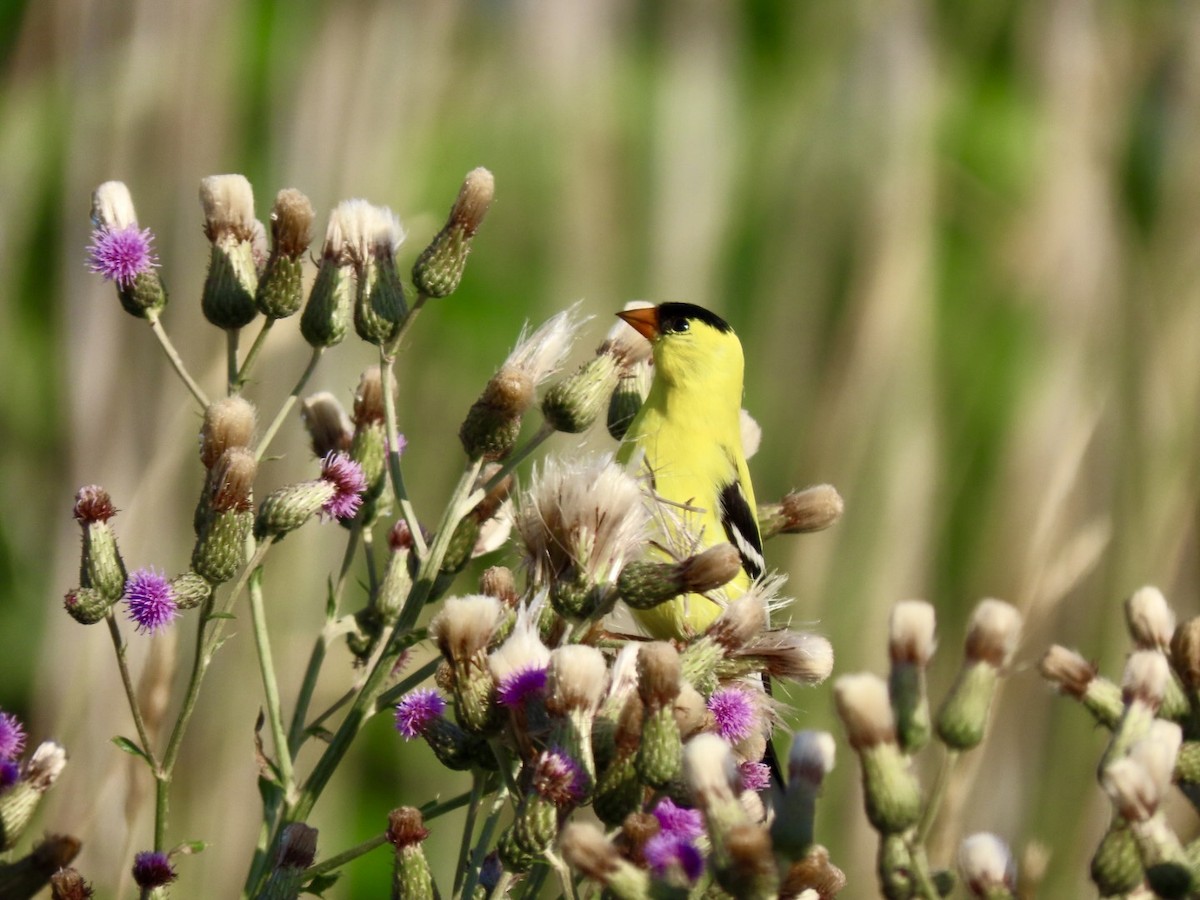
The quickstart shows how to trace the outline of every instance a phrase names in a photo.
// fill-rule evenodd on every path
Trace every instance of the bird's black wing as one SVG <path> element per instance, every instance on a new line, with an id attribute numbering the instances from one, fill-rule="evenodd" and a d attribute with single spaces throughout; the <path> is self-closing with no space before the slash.
<path id="1" fill-rule="evenodd" d="M 743 567 L 752 580 L 761 577 L 765 568 L 763 546 L 754 510 L 750 506 L 739 482 L 737 480 L 723 486 L 719 493 L 720 517 L 728 540 L 738 551 L 741 557 Z"/>

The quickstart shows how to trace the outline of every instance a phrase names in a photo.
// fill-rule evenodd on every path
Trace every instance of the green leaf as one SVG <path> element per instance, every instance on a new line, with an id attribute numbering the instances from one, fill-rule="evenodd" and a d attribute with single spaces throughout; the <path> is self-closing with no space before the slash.
<path id="1" fill-rule="evenodd" d="M 303 893 L 321 897 L 325 891 L 332 887 L 341 876 L 341 872 L 333 872 L 314 877 L 302 890 Z"/>
<path id="2" fill-rule="evenodd" d="M 200 840 L 184 841 L 174 847 L 168 854 L 172 856 L 179 855 L 194 855 L 202 852 L 209 846 L 208 842 Z"/>
<path id="3" fill-rule="evenodd" d="M 211 620 L 214 619 L 219 619 L 236 620 L 237 616 L 232 613 L 226 612 L 216 612 L 211 614 L 207 617 Z"/>
<path id="4" fill-rule="evenodd" d="M 125 752 L 138 757 L 144 760 L 149 765 L 151 762 L 146 752 L 134 741 L 128 738 L 121 736 L 115 736 L 111 740 L 117 747 Z"/>

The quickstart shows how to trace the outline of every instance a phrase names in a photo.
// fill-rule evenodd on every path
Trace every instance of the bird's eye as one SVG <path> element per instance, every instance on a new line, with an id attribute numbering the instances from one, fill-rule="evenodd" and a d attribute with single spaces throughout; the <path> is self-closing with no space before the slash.
<path id="1" fill-rule="evenodd" d="M 688 331 L 690 326 L 688 319 L 682 317 L 678 317 L 670 322 L 668 329 L 671 333 L 683 333 Z"/>

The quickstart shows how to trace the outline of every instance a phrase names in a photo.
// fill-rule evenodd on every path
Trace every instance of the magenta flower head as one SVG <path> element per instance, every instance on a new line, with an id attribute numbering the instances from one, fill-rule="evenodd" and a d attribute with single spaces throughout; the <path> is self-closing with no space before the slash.
<path id="1" fill-rule="evenodd" d="M 331 451 L 322 461 L 321 479 L 334 487 L 334 494 L 322 505 L 322 515 L 329 518 L 350 519 L 354 517 L 362 503 L 361 495 L 367 486 L 367 481 L 360 466 L 344 453 Z"/>
<path id="2" fill-rule="evenodd" d="M 559 807 L 566 807 L 576 805 L 586 792 L 587 785 L 583 770 L 569 755 L 560 749 L 544 750 L 537 759 L 534 768 L 532 785 L 537 794 Z"/>
<path id="3" fill-rule="evenodd" d="M 770 767 L 766 763 L 747 761 L 739 765 L 743 788 L 750 791 L 757 792 L 764 790 L 770 785 L 771 779 Z"/>
<path id="4" fill-rule="evenodd" d="M 547 680 L 547 668 L 543 666 L 534 666 L 517 671 L 500 681 L 497 686 L 497 699 L 500 704 L 508 708 L 519 708 L 530 698 L 544 693 Z"/>
<path id="5" fill-rule="evenodd" d="M 159 851 L 144 851 L 136 854 L 132 872 L 136 883 L 143 889 L 151 889 L 163 886 L 172 882 L 177 878 L 177 874 L 173 867 L 167 854 Z"/>
<path id="6" fill-rule="evenodd" d="M 662 833 L 685 839 L 695 839 L 705 832 L 702 814 L 697 810 L 679 806 L 669 798 L 663 798 L 653 810 L 653 814 L 658 821 Z"/>
<path id="7" fill-rule="evenodd" d="M 148 229 L 139 229 L 135 223 L 121 228 L 111 228 L 103 225 L 93 230 L 91 243 L 88 248 L 88 264 L 91 271 L 115 282 L 120 288 L 132 288 L 138 275 L 148 272 L 158 266 L 158 260 L 152 246 L 154 234 Z"/>
<path id="8" fill-rule="evenodd" d="M 758 725 L 759 713 L 755 699 L 749 692 L 738 688 L 726 688 L 713 692 L 707 705 L 715 720 L 719 735 L 731 743 L 737 743 L 749 737 Z"/>
<path id="9" fill-rule="evenodd" d="M 177 603 L 173 590 L 167 578 L 153 569 L 139 569 L 130 575 L 125 587 L 125 597 L 130 619 L 137 623 L 137 631 L 152 634 L 167 627 L 179 615 Z"/>
<path id="10" fill-rule="evenodd" d="M 11 787 L 19 781 L 20 777 L 20 765 L 16 760 L 10 759 L 0 760 L 0 793 Z"/>
<path id="11" fill-rule="evenodd" d="M 22 752 L 25 746 L 26 734 L 20 720 L 13 714 L 0 712 L 0 760 L 9 760 L 17 758 Z"/>
<path id="12" fill-rule="evenodd" d="M 405 740 L 410 740 L 424 733 L 429 724 L 442 716 L 446 708 L 446 702 L 434 688 L 422 688 L 413 691 L 403 697 L 397 705 L 395 711 L 395 722 L 396 728 Z"/>
<path id="13" fill-rule="evenodd" d="M 643 849 L 643 855 L 652 873 L 658 877 L 665 877 L 674 869 L 681 871 L 691 883 L 695 883 L 704 872 L 704 858 L 697 846 L 691 841 L 665 832 L 661 832 L 647 841 Z"/>

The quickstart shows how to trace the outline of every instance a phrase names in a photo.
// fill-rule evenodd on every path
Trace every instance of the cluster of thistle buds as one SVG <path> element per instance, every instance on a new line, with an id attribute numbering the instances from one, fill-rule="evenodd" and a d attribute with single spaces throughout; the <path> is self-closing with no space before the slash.
<path id="1" fill-rule="evenodd" d="M 126 186 L 109 181 L 94 194 L 91 268 L 114 282 L 124 310 L 148 322 L 204 413 L 199 441 L 203 478 L 193 517 L 195 539 L 188 567 L 172 578 L 151 567 L 127 570 L 112 524 L 117 508 L 103 487 L 82 487 L 73 510 L 84 534 L 79 584 L 66 595 L 65 608 L 81 624 L 107 623 L 124 668 L 118 610 L 142 633 L 155 634 L 195 608 L 202 629 L 195 672 L 204 675 L 239 590 L 248 584 L 255 617 L 255 573 L 270 546 L 316 517 L 340 521 L 366 549 L 370 571 L 366 605 L 346 616 L 336 610 L 344 580 L 331 593 L 325 635 L 344 633 L 355 664 L 363 669 L 347 721 L 372 713 L 425 675 L 395 683 L 426 605 L 433 608 L 426 633 L 441 656 L 433 684 L 409 691 L 395 707 L 395 725 L 406 739 L 422 738 L 445 767 L 473 775 L 475 804 L 490 797 L 493 811 L 477 843 L 468 832 L 456 895 L 502 896 L 524 882 L 531 897 L 549 871 L 569 865 L 622 898 L 701 892 L 739 897 L 834 896 L 845 880 L 814 836 L 815 800 L 834 759 L 830 735 L 799 732 L 782 773 L 770 741 L 783 713 L 766 686 L 821 683 L 833 669 L 832 647 L 819 635 L 771 625 L 783 579 L 772 574 L 743 592 L 725 589 L 742 570 L 737 549 L 678 531 L 688 552 L 646 558 L 657 521 L 676 514 L 611 454 L 545 460 L 517 492 L 513 469 L 553 433 L 580 434 L 599 422 L 619 441 L 646 395 L 651 375 L 650 345 L 626 324 L 617 323 L 582 366 L 558 378 L 586 320 L 574 306 L 523 334 L 465 416 L 458 434 L 467 459 L 463 480 L 435 529 L 425 529 L 403 490 L 392 365 L 400 339 L 421 303 L 453 293 L 493 192 L 490 172 L 469 172 L 445 225 L 415 262 L 408 295 L 395 258 L 404 233 L 391 211 L 356 199 L 334 208 L 306 299 L 302 272 L 315 218 L 310 202 L 294 188 L 278 193 L 266 228 L 255 218 L 251 185 L 237 174 L 203 179 L 200 194 L 211 258 L 200 302 L 206 319 L 229 334 L 228 396 L 211 401 L 186 372 L 160 326 L 167 299 L 150 231 L 139 226 Z M 242 389 L 269 329 L 292 315 L 314 361 L 353 331 L 380 354 L 362 376 L 349 413 L 330 392 L 311 394 L 299 406 L 320 473 L 256 499 L 253 489 L 260 463 L 300 387 L 265 429 Z M 259 847 L 247 886 L 255 896 L 288 897 L 319 886 L 315 831 L 301 821 L 345 747 L 335 736 L 308 783 L 288 771 L 300 743 L 327 730 L 304 719 L 302 703 L 289 734 L 271 709 L 276 758 L 261 751 L 269 842 Z M 432 897 L 438 893 L 422 847 L 428 831 L 420 809 L 396 810 L 385 835 L 395 849 L 395 896 Z M 759 508 L 763 538 L 822 530 L 841 516 L 841 497 L 821 484 Z M 712 626 L 657 643 L 642 639 L 628 614 L 701 594 L 724 608 Z M 483 573 L 477 594 L 447 596 L 468 562 L 512 542 L 523 561 L 520 573 L 498 565 Z M 160 786 L 170 778 L 182 717 L 165 753 L 155 753 L 131 695 L 139 741 L 123 738 L 123 748 L 147 760 Z M 157 848 L 138 855 L 133 874 L 144 891 L 158 891 L 175 879 L 176 853 Z M 375 570 L 372 531 L 392 515 L 386 563 Z M 261 316 L 259 337 L 239 361 L 237 334 Z M 536 409 L 541 428 L 518 447 L 525 419 Z M 747 456 L 757 444 L 757 425 L 743 416 Z"/>
<path id="2" fill-rule="evenodd" d="M 1051 646 L 1040 662 L 1041 673 L 1065 695 L 1076 699 L 1110 735 L 1097 768 L 1099 784 L 1112 803 L 1112 819 L 1091 861 L 1091 876 L 1102 896 L 1192 897 L 1200 893 L 1200 841 L 1184 842 L 1163 812 L 1170 786 L 1175 783 L 1194 808 L 1200 810 L 1200 652 L 1200 616 L 1176 624 L 1176 616 L 1162 593 L 1155 587 L 1142 587 L 1125 601 L 1127 629 L 1133 643 L 1119 684 L 1102 676 L 1095 665 L 1077 653 L 1059 645 Z"/>
<path id="3" fill-rule="evenodd" d="M 851 747 L 859 758 L 866 816 L 879 837 L 877 867 L 881 893 L 890 900 L 931 900 L 951 894 L 957 879 L 950 868 L 934 869 L 924 846 L 940 800 L 936 792 L 924 793 L 914 767 L 914 756 L 936 739 L 944 748 L 945 777 L 959 755 L 978 746 L 985 736 L 999 679 L 1006 674 L 1017 646 L 1022 622 L 1018 610 L 1003 601 L 988 599 L 979 603 L 969 619 L 962 663 L 955 680 L 935 714 L 929 700 L 925 675 L 935 649 L 936 618 L 933 606 L 922 600 L 903 601 L 894 605 L 889 622 L 890 671 L 887 680 L 868 673 L 840 676 L 834 684 L 835 704 Z M 962 884 L 970 896 L 998 900 L 1017 896 L 1015 869 L 1006 845 L 993 835 L 975 835 L 965 840 L 958 860 Z"/>

